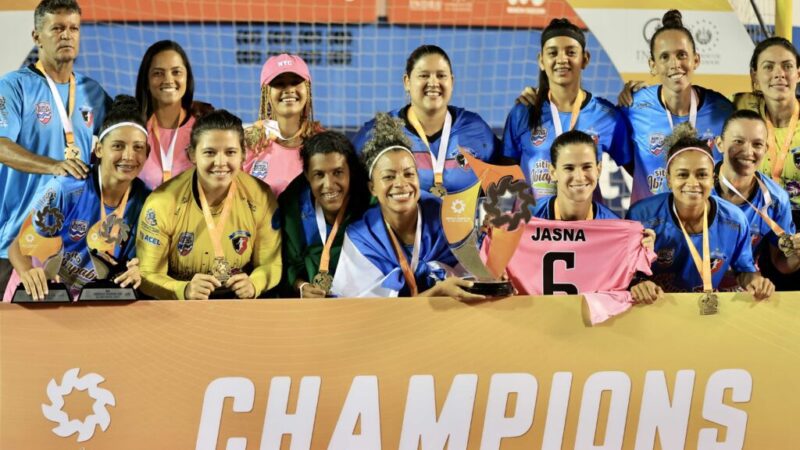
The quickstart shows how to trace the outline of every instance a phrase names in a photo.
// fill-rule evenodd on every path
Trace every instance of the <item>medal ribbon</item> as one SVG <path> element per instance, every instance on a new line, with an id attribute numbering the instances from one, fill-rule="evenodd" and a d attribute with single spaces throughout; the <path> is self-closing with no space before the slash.
<path id="1" fill-rule="evenodd" d="M 572 107 L 570 123 L 568 131 L 574 129 L 580 114 L 581 108 L 586 96 L 585 92 L 580 88 Z M 564 133 L 560 119 L 559 112 L 553 101 L 552 93 L 548 91 L 548 97 L 553 123 L 556 133 L 556 137 L 557 137 Z"/>
<path id="2" fill-rule="evenodd" d="M 101 170 L 98 164 L 98 183 L 101 203 L 100 208 L 101 223 L 104 223 L 107 217 L 103 192 L 103 186 Z M 132 186 L 133 185 L 129 185 L 118 206 L 111 214 L 121 219 L 124 219 L 124 213 Z M 117 237 L 119 231 L 119 227 L 114 227 L 110 232 L 110 236 L 112 239 Z"/>
<path id="3" fill-rule="evenodd" d="M 71 119 L 74 109 L 76 85 L 76 80 L 73 72 L 70 74 L 69 83 L 69 95 L 67 108 L 68 112 L 65 108 L 63 100 L 52 78 L 47 74 L 40 59 L 34 66 L 44 75 L 51 92 L 56 101 L 56 108 L 59 114 L 62 125 L 65 135 L 65 139 L 68 147 L 74 146 L 75 141 Z"/>
<path id="4" fill-rule="evenodd" d="M 694 88 L 691 88 L 690 104 L 689 121 L 693 128 L 696 128 L 696 124 L 698 104 L 698 98 Z M 671 130 L 674 129 L 672 115 L 667 105 L 663 92 L 663 86 L 660 96 L 661 101 L 663 104 L 666 112 L 666 116 L 668 120 Z"/>
<path id="5" fill-rule="evenodd" d="M 224 254 L 221 242 L 222 235 L 230 213 L 234 197 L 237 191 L 237 185 L 235 180 L 231 183 L 228 193 L 224 201 L 223 208 L 219 218 L 218 222 L 214 222 L 208 202 L 200 181 L 198 178 L 197 184 L 202 210 L 208 230 L 214 253 L 216 258 L 224 258 Z"/>
<path id="6" fill-rule="evenodd" d="M 673 211 L 679 224 L 693 259 L 695 265 L 702 279 L 704 292 L 713 292 L 713 287 L 711 275 L 710 254 L 710 249 L 708 225 L 708 205 L 706 201 L 703 213 L 703 233 L 702 237 L 703 255 L 701 259 L 697 249 L 693 243 L 682 222 L 673 203 Z"/>
<path id="7" fill-rule="evenodd" d="M 795 132 L 798 122 L 798 113 L 800 110 L 800 102 L 795 98 L 792 116 L 788 128 L 783 145 L 778 146 L 777 137 L 775 131 L 775 127 L 767 110 L 764 103 L 761 107 L 761 114 L 766 120 L 768 131 L 768 154 L 770 159 L 773 163 L 771 174 L 772 179 L 781 184 L 781 175 L 783 171 L 786 157 L 789 151 Z"/>
<path id="8" fill-rule="evenodd" d="M 434 185 L 443 185 L 443 172 L 446 159 L 447 151 L 452 124 L 452 117 L 449 111 L 447 111 L 438 149 L 438 155 L 434 155 L 424 129 L 421 124 L 412 107 L 409 107 L 407 115 L 408 121 L 412 126 L 428 149 L 433 164 L 434 178 Z"/>
<path id="9" fill-rule="evenodd" d="M 555 220 L 562 220 L 560 210 L 557 199 L 558 198 L 554 198 L 554 210 Z M 594 220 L 593 203 L 592 204 L 591 202 L 590 207 L 587 216 L 584 220 Z"/>
<path id="10" fill-rule="evenodd" d="M 330 251 L 339 227 L 343 220 L 347 205 L 349 201 L 349 195 L 344 201 L 335 219 L 330 235 L 326 237 L 327 226 L 326 225 L 322 209 L 318 202 L 316 202 L 316 214 L 317 224 L 321 239 L 325 243 L 322 254 L 320 259 L 319 272 L 329 272 Z"/>
<path id="11" fill-rule="evenodd" d="M 388 223 L 384 221 L 389 236 L 391 240 L 405 279 L 411 291 L 411 296 L 416 296 L 418 292 L 414 271 L 419 263 L 419 255 L 421 244 L 421 214 L 418 207 L 418 212 L 414 246 L 412 252 L 412 259 L 410 267 L 399 241 L 391 227 Z"/>
<path id="12" fill-rule="evenodd" d="M 746 202 L 765 222 L 776 235 L 776 236 L 780 236 L 786 232 L 772 219 L 764 212 L 771 204 L 771 197 L 766 187 L 757 175 L 755 176 L 760 189 L 765 199 L 765 205 L 762 211 L 760 210 L 754 205 L 742 194 L 738 191 L 722 173 L 720 173 L 719 178 L 721 183 Z"/>
<path id="13" fill-rule="evenodd" d="M 156 145 L 159 149 L 161 157 L 163 178 L 161 182 L 166 182 L 171 178 L 174 156 L 174 150 L 181 125 L 185 119 L 186 112 L 182 109 L 181 109 L 177 123 L 174 130 L 174 133 L 168 148 L 166 151 L 160 142 L 160 129 L 154 113 L 149 120 L 149 125 L 153 132 L 153 137 Z"/>

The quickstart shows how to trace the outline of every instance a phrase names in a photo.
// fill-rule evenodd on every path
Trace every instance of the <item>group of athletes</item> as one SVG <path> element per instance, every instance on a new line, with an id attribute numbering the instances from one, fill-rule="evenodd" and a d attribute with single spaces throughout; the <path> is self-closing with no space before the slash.
<path id="1" fill-rule="evenodd" d="M 582 30 L 565 19 L 554 19 L 541 34 L 539 87 L 525 89 L 508 116 L 501 141 L 478 114 L 450 104 L 455 76 L 446 51 L 426 44 L 411 52 L 402 77 L 409 104 L 368 121 L 352 140 L 314 121 L 311 73 L 301 57 L 283 54 L 269 58 L 261 69 L 259 118 L 246 126 L 230 112 L 193 100 L 195 81 L 188 57 L 176 41 L 158 41 L 146 50 L 139 69 L 134 97 L 121 95 L 111 102 L 99 83 L 72 71 L 79 46 L 81 11 L 75 0 L 43 0 L 35 10 L 33 38 L 39 50 L 38 62 L 0 78 L 0 218 L 0 289 L 8 302 L 18 285 L 36 300 L 46 298 L 52 278 L 65 283 L 75 297 L 84 285 L 104 275 L 96 268 L 98 257 L 114 268 L 110 279 L 154 299 L 183 299 L 283 297 L 438 296 L 473 299 L 472 281 L 452 274 L 458 264 L 443 233 L 440 216 L 441 195 L 461 191 L 477 183 L 475 174 L 460 152 L 493 164 L 520 165 L 536 197 L 533 216 L 560 221 L 619 219 L 600 200 L 597 187 L 603 151 L 633 176 L 632 204 L 626 217 L 645 225 L 640 244 L 656 253 L 651 276 L 637 275 L 629 288 L 634 302 L 651 303 L 665 293 L 743 288 L 759 299 L 768 298 L 776 289 L 797 290 L 800 264 L 800 235 L 795 232 L 800 215 L 800 104 L 796 97 L 800 57 L 791 42 L 774 37 L 757 44 L 750 64 L 754 90 L 730 101 L 716 91 L 691 84 L 700 61 L 691 32 L 683 26 L 679 11 L 668 11 L 650 42 L 650 70 L 661 84 L 626 83 L 617 106 L 581 88 L 582 72 L 591 61 Z"/>

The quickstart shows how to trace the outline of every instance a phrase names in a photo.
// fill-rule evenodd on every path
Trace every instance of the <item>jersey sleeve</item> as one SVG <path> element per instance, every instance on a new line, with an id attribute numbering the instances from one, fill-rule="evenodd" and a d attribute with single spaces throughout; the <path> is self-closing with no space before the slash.
<path id="1" fill-rule="evenodd" d="M 0 79 L 0 137 L 7 138 L 15 142 L 19 136 L 21 127 L 23 94 L 21 88 L 15 81 L 11 80 L 7 76 Z"/>
<path id="2" fill-rule="evenodd" d="M 519 130 L 522 125 L 522 117 L 526 116 L 524 113 L 526 107 L 522 104 L 518 104 L 513 107 L 508 116 L 504 128 L 502 147 L 502 156 L 519 162 L 521 158 L 522 154 L 521 146 L 519 142 L 519 135 L 524 133 Z M 527 126 L 527 122 L 523 126 Z"/>
<path id="3" fill-rule="evenodd" d="M 175 203 L 165 190 L 164 192 L 151 195 L 147 198 L 140 214 L 136 239 L 136 253 L 139 260 L 142 281 L 141 290 L 146 294 L 157 299 L 185 299 L 184 292 L 189 282 L 176 280 L 168 275 L 169 253 L 171 246 L 171 239 L 174 232 L 174 217 Z M 155 225 L 149 224 L 146 218 L 148 211 L 153 211 L 155 219 Z"/>
<path id="4" fill-rule="evenodd" d="M 774 210 L 774 217 L 771 218 L 788 234 L 792 235 L 796 233 L 796 228 L 793 221 L 790 202 L 787 196 L 783 196 L 775 199 L 777 204 Z M 778 238 L 772 230 L 769 234 L 770 243 L 777 246 Z"/>
<path id="5" fill-rule="evenodd" d="M 279 215 L 275 196 L 268 189 L 265 203 L 267 209 L 258 211 L 256 218 L 257 227 L 254 251 L 252 256 L 254 268 L 250 275 L 256 291 L 257 297 L 264 291 L 273 287 L 280 281 L 282 267 L 281 248 L 281 234 L 279 230 Z"/>

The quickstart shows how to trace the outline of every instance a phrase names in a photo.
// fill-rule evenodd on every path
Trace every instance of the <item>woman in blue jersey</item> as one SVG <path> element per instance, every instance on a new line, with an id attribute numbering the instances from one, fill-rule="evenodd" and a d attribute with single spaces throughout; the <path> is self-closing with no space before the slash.
<path id="1" fill-rule="evenodd" d="M 665 168 L 666 156 L 665 138 L 671 134 L 674 126 L 687 121 L 698 131 L 698 137 L 712 147 L 716 137 L 720 135 L 723 122 L 733 111 L 732 103 L 717 92 L 692 84 L 692 76 L 701 62 L 691 31 L 683 25 L 681 13 L 675 9 L 664 13 L 661 26 L 650 39 L 650 74 L 659 78 L 660 84 L 642 88 L 632 95 L 628 90 L 642 86 L 635 82 L 629 82 L 620 96 L 620 103 L 625 106 L 620 110 L 630 123 L 634 145 L 632 152 L 627 154 L 623 160 L 633 177 L 631 204 L 657 193 L 667 192 Z M 715 161 L 720 159 L 719 153 L 714 153 Z"/>
<path id="2" fill-rule="evenodd" d="M 343 134 L 332 131 L 323 131 L 307 139 L 300 152 L 303 163 L 303 175 L 294 179 L 278 200 L 282 219 L 283 294 L 292 297 L 310 298 L 328 296 L 331 278 L 335 274 L 346 227 L 351 223 L 361 218 L 369 203 L 369 193 L 366 187 L 366 176 L 352 145 Z"/>
<path id="3" fill-rule="evenodd" d="M 597 142 L 597 160 L 601 159 L 601 152 L 607 152 L 618 164 L 629 150 L 629 139 L 624 121 L 617 110 L 610 102 L 592 95 L 581 87 L 582 71 L 589 65 L 590 57 L 583 32 L 566 19 L 553 19 L 543 32 L 538 63 L 540 70 L 539 85 L 532 105 L 516 104 L 506 120 L 503 141 L 503 157 L 508 162 L 520 164 L 529 182 L 534 189 L 537 198 L 555 194 L 557 189 L 550 177 L 550 149 L 556 137 L 569 130 L 576 129 L 591 135 Z"/>
<path id="4" fill-rule="evenodd" d="M 800 268 L 800 254 L 794 249 L 800 249 L 800 234 L 796 234 L 791 212 L 791 206 L 787 192 L 769 177 L 757 171 L 766 155 L 768 136 L 766 122 L 757 112 L 750 110 L 738 110 L 725 121 L 721 137 L 717 139 L 717 146 L 723 155 L 723 161 L 715 167 L 716 181 L 714 187 L 714 194 L 738 206 L 746 216 L 749 222 L 753 254 L 756 261 L 762 252 L 766 252 L 763 257 L 768 258 L 772 265 L 783 274 L 793 273 Z M 785 248 L 786 252 L 780 250 L 781 245 Z M 787 238 L 790 245 L 786 245 Z M 786 237 L 780 238 L 784 233 Z"/>
<path id="5" fill-rule="evenodd" d="M 373 297 L 444 296 L 473 299 L 483 297 L 466 292 L 463 288 L 471 286 L 471 282 L 447 275 L 448 269 L 457 264 L 442 230 L 440 215 L 441 200 L 434 196 L 420 193 L 420 185 L 414 156 L 410 149 L 411 142 L 401 129 L 403 125 L 387 114 L 379 113 L 375 119 L 373 136 L 363 148 L 363 158 L 369 179 L 369 190 L 378 201 L 378 205 L 367 211 L 361 220 L 350 225 L 347 230 L 331 292 L 338 297 Z"/>
<path id="6" fill-rule="evenodd" d="M 711 151 L 704 142 L 696 138 L 696 132 L 688 123 L 676 126 L 671 137 L 666 167 L 668 186 L 672 192 L 659 194 L 643 200 L 632 206 L 628 213 L 628 218 L 642 223 L 645 227 L 655 229 L 656 235 L 655 250 L 659 257 L 652 267 L 654 276 L 635 285 L 631 290 L 635 300 L 649 303 L 659 298 L 663 292 L 706 292 L 717 289 L 725 273 L 729 268 L 735 272 L 738 284 L 759 299 L 768 298 L 774 291 L 774 285 L 758 273 L 753 261 L 748 220 L 738 207 L 723 199 L 711 196 L 714 185 L 714 161 Z"/>
<path id="7" fill-rule="evenodd" d="M 32 212 L 33 232 L 42 237 L 61 237 L 63 257 L 58 276 L 76 298 L 84 284 L 96 280 L 96 270 L 90 258 L 90 250 L 96 250 L 120 261 L 126 261 L 127 270 L 113 280 L 121 286 L 139 287 L 141 278 L 135 252 L 135 238 L 138 216 L 149 191 L 137 176 L 141 171 L 149 151 L 144 120 L 133 97 L 121 95 L 116 98 L 100 129 L 100 138 L 93 152 L 99 161 L 92 167 L 88 178 L 81 180 L 70 177 L 56 177 L 46 184 L 40 192 Z M 47 280 L 42 267 L 35 267 L 31 256 L 24 255 L 20 247 L 20 237 L 27 231 L 23 229 L 10 248 L 10 259 L 26 292 L 38 301 L 47 295 Z M 5 296 L 13 295 L 13 287 L 8 288 Z M 106 238 L 117 243 L 108 247 Z M 114 224 L 106 229 L 105 224 Z"/>
<path id="8" fill-rule="evenodd" d="M 476 178 L 472 170 L 459 164 L 457 160 L 459 148 L 466 150 L 479 159 L 489 162 L 494 160 L 499 143 L 487 123 L 476 113 L 450 105 L 454 84 L 454 77 L 449 57 L 443 49 L 434 45 L 423 45 L 414 50 L 407 59 L 403 81 L 405 90 L 410 100 L 409 104 L 388 114 L 402 119 L 404 126 L 403 131 L 410 141 L 410 147 L 417 164 L 420 188 L 440 196 L 447 192 L 457 192 L 474 184 Z M 375 121 L 371 120 L 365 124 L 353 140 L 356 149 L 361 155 L 367 142 L 374 135 Z"/>

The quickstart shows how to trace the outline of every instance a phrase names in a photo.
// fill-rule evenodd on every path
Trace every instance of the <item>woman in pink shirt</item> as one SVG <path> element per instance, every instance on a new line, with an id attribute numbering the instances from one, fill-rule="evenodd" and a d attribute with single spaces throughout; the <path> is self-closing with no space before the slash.
<path id="1" fill-rule="evenodd" d="M 149 188 L 153 189 L 192 166 L 186 151 L 189 141 L 191 130 L 197 118 L 214 109 L 209 104 L 193 101 L 194 81 L 192 69 L 185 51 L 178 43 L 170 40 L 162 40 L 151 45 L 145 53 L 139 68 L 136 87 L 136 98 L 144 115 L 147 119 L 148 142 L 152 150 L 139 176 Z"/>
<path id="2" fill-rule="evenodd" d="M 245 130 L 247 153 L 244 165 L 244 170 L 269 184 L 274 194 L 278 197 L 294 178 L 302 173 L 303 168 L 300 153 L 304 140 L 321 130 L 319 124 L 313 120 L 313 114 L 310 73 L 308 67 L 302 58 L 295 55 L 281 54 L 269 58 L 263 66 L 261 74 L 261 96 L 258 121 Z"/>

